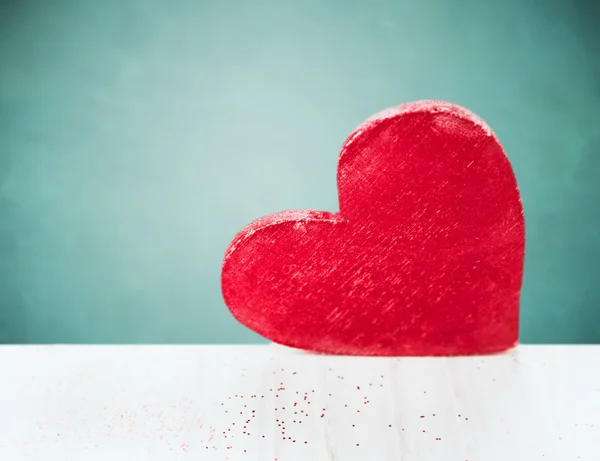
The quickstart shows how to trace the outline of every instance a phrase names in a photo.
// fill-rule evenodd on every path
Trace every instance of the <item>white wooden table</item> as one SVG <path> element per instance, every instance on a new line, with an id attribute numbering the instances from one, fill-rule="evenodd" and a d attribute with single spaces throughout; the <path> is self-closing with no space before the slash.
<path id="1" fill-rule="evenodd" d="M 600 460 L 600 346 L 521 346 L 507 354 L 486 357 L 421 359 L 357 358 L 316 356 L 275 346 L 12 346 L 0 348 L 0 461 L 212 460 L 285 461 L 420 460 L 435 461 Z"/>

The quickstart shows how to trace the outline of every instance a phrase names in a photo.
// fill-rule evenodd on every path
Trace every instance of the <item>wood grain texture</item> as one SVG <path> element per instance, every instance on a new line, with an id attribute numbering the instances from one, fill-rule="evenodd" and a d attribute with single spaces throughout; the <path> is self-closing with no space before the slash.
<path id="1" fill-rule="evenodd" d="M 0 348 L 1 392 L 0 397 L 0 461 L 184 460 L 313 461 L 390 460 L 417 461 L 600 460 L 600 346 L 520 346 L 506 354 L 482 357 L 432 358 L 372 358 L 313 355 L 277 346 L 29 346 Z"/>

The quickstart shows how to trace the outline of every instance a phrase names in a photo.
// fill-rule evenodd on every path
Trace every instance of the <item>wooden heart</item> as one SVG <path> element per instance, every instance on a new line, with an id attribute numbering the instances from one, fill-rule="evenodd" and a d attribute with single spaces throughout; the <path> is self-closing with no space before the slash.
<path id="1" fill-rule="evenodd" d="M 517 344 L 519 325 L 519 299 L 523 273 L 525 236 L 523 212 L 516 180 L 508 159 L 491 129 L 473 113 L 459 106 L 439 101 L 422 101 L 387 110 L 365 121 L 346 141 L 339 156 L 337 173 L 340 212 L 286 211 L 261 218 L 244 228 L 229 245 L 222 267 L 222 291 L 225 302 L 236 319 L 255 332 L 279 344 L 322 353 L 354 355 L 389 356 L 473 355 L 502 351 Z"/>

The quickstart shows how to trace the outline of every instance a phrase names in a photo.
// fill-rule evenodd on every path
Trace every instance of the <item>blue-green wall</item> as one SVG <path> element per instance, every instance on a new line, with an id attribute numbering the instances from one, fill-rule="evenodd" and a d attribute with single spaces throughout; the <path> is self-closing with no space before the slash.
<path id="1" fill-rule="evenodd" d="M 336 166 L 338 149 L 346 136 L 366 117 L 390 105 L 418 99 L 445 99 L 467 106 L 487 120 L 502 141 L 513 164 L 522 191 L 528 238 L 522 306 L 522 341 L 527 342 L 600 342 L 600 85 L 598 9 L 593 2 L 457 0 L 386 1 L 276 0 L 204 1 L 200 0 L 2 1 L 0 8 L 0 342 L 253 342 L 262 340 L 232 320 L 222 301 L 219 281 L 222 255 L 233 235 L 255 217 L 288 208 L 337 209 Z"/>

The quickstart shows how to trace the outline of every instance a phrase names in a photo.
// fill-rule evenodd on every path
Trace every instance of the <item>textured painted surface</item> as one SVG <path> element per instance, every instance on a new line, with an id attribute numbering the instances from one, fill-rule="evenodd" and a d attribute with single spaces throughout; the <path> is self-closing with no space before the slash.
<path id="1" fill-rule="evenodd" d="M 65 343 L 236 343 L 266 342 L 233 319 L 222 301 L 219 274 L 224 251 L 239 230 L 258 217 L 280 210 L 301 208 L 337 211 L 336 164 L 341 141 L 364 119 L 385 107 L 419 99 L 444 99 L 464 105 L 485 119 L 499 136 L 514 169 L 525 209 L 527 246 L 521 304 L 520 341 L 524 343 L 600 343 L 600 180 L 600 58 L 598 0 L 425 0 L 421 1 L 267 0 L 0 0 L 0 342 Z"/>
<path id="2" fill-rule="evenodd" d="M 372 117 L 351 134 L 340 151 L 338 169 L 339 213 L 288 211 L 261 218 L 242 230 L 230 245 L 223 262 L 222 287 L 224 298 L 234 316 L 249 328 L 279 344 L 321 352 L 358 355 L 451 355 L 495 352 L 515 345 L 518 337 L 519 297 L 523 273 L 525 228 L 518 188 L 509 162 L 492 130 L 469 110 L 436 100 L 406 104 Z"/>
<path id="3" fill-rule="evenodd" d="M 426 358 L 367 358 L 308 354 L 274 346 L 173 346 L 0 348 L 0 409 L 0 459 L 10 461 L 188 461 L 434 461 L 482 461 L 530 460 L 553 461 L 597 461 L 600 435 L 600 375 L 594 365 L 600 361 L 600 347 L 519 346 L 508 353 L 482 357 Z"/>

